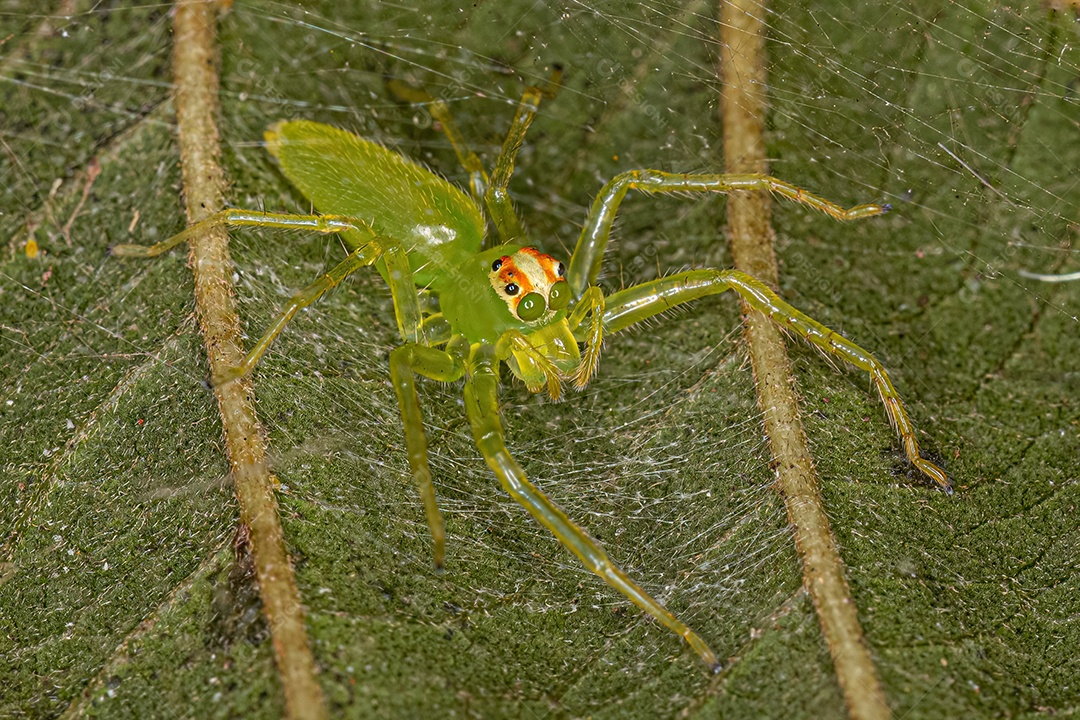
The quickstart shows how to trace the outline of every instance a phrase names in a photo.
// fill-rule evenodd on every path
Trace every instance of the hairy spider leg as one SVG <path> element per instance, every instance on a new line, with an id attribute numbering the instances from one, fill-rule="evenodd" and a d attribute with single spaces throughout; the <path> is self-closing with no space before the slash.
<path id="1" fill-rule="evenodd" d="M 433 118 L 439 122 L 459 160 L 470 176 L 470 192 L 477 202 L 483 202 L 497 230 L 501 244 L 525 238 L 525 232 L 507 190 L 517 155 L 522 145 L 524 137 L 536 114 L 542 98 L 552 98 L 557 94 L 562 76 L 562 68 L 556 65 L 544 86 L 530 86 L 524 91 L 515 115 L 496 161 L 492 176 L 488 178 L 478 157 L 468 148 L 445 103 L 421 89 L 415 88 L 395 79 L 387 81 L 387 86 L 401 101 L 425 105 Z M 494 246 L 495 242 L 489 241 L 484 247 Z"/>
<path id="2" fill-rule="evenodd" d="M 570 261 L 567 278 L 574 297 L 580 298 L 588 286 L 595 284 L 599 275 L 603 257 L 618 208 L 630 188 L 650 193 L 707 192 L 724 193 L 740 190 L 766 190 L 808 206 L 839 220 L 852 220 L 880 215 L 891 209 L 891 205 L 865 204 L 846 209 L 826 199 L 808 192 L 797 186 L 770 176 L 758 174 L 678 174 L 640 168 L 619 174 L 605 185 L 595 199 Z"/>
<path id="3" fill-rule="evenodd" d="M 230 208 L 216 213 L 203 220 L 191 225 L 184 230 L 160 242 L 149 246 L 133 244 L 122 244 L 111 247 L 110 253 L 117 256 L 146 258 L 159 256 L 199 234 L 213 228 L 225 226 L 254 226 L 293 229 L 305 229 L 321 233 L 341 233 L 352 230 L 373 234 L 363 221 L 339 215 L 313 215 L 276 213 Z M 353 250 L 358 246 L 352 243 Z"/>
<path id="4" fill-rule="evenodd" d="M 387 79 L 387 88 L 402 102 L 424 106 L 446 135 L 460 163 L 469 174 L 470 192 L 475 202 L 482 205 L 489 180 L 488 176 L 478 156 L 468 148 L 463 136 L 453 120 L 451 112 L 444 101 L 431 95 L 423 89 L 411 86 L 395 78 Z M 504 233 L 499 227 L 500 238 Z"/>
<path id="5" fill-rule="evenodd" d="M 515 351 L 525 354 L 533 360 L 544 374 L 549 395 L 552 400 L 558 400 L 561 394 L 561 384 L 562 376 L 558 368 L 540 349 L 533 345 L 528 336 L 516 329 L 510 329 L 503 333 L 496 342 L 495 349 L 497 359 L 501 361 L 507 361 Z M 539 392 L 544 386 L 543 384 L 533 385 L 529 384 L 528 389 L 532 392 Z"/>
<path id="6" fill-rule="evenodd" d="M 909 461 L 949 494 L 953 491 L 944 470 L 921 456 L 915 432 L 900 398 L 884 367 L 872 354 L 811 318 L 784 301 L 764 283 L 740 271 L 703 269 L 683 272 L 664 278 L 640 284 L 617 292 L 608 297 L 603 315 L 603 328 L 605 332 L 613 333 L 681 304 L 729 290 L 736 292 L 749 306 L 767 316 L 780 327 L 789 330 L 830 354 L 868 373 L 880 395 L 890 420 L 901 439 Z"/>
<path id="7" fill-rule="evenodd" d="M 273 341 L 300 309 L 308 306 L 360 268 L 372 265 L 381 258 L 385 261 L 399 330 L 405 342 L 426 344 L 419 301 L 406 252 L 393 240 L 376 236 L 363 220 L 339 215 L 314 215 L 270 213 L 237 209 L 227 209 L 193 225 L 176 235 L 152 246 L 119 245 L 112 248 L 112 254 L 127 257 L 154 257 L 185 242 L 198 233 L 218 226 L 249 226 L 311 230 L 322 233 L 356 233 L 367 237 L 367 241 L 346 238 L 355 248 L 344 260 L 306 287 L 294 294 L 288 306 L 278 314 L 268 329 L 246 356 L 241 364 L 212 379 L 213 384 L 218 385 L 242 377 L 251 371 Z"/>
<path id="8" fill-rule="evenodd" d="M 479 343 L 474 346 L 466 365 L 467 377 L 464 391 L 466 412 L 478 447 L 505 491 L 547 529 L 591 571 L 661 623 L 683 638 L 710 668 L 719 670 L 718 658 L 700 636 L 679 620 L 613 563 L 601 546 L 576 524 L 540 490 L 527 479 L 522 469 L 507 450 L 498 410 L 497 388 L 500 362 L 491 344 Z"/>
<path id="9" fill-rule="evenodd" d="M 505 236 L 500 228 L 503 243 L 526 237 L 518 217 L 507 190 L 513 171 L 516 157 L 522 145 L 525 135 L 535 116 L 542 98 L 553 98 L 557 92 L 562 76 L 561 66 L 556 66 L 544 87 L 531 86 L 526 89 L 520 101 L 515 115 L 496 161 L 489 185 L 485 194 L 485 202 L 497 227 L 506 227 L 510 234 Z"/>
<path id="10" fill-rule="evenodd" d="M 576 331 L 587 315 L 591 318 L 589 326 L 578 340 L 585 343 L 585 350 L 577 370 L 573 378 L 575 386 L 580 389 L 586 386 L 598 366 L 602 346 L 603 322 L 606 301 L 600 288 L 594 285 L 586 290 L 568 317 L 568 323 L 571 331 Z"/>
<path id="11" fill-rule="evenodd" d="M 434 564 L 439 571 L 443 569 L 445 556 L 445 526 L 437 503 L 428 460 L 427 445 L 419 399 L 415 384 L 415 372 L 439 382 L 453 382 L 463 377 L 465 370 L 464 361 L 469 351 L 468 342 L 459 335 L 451 341 L 445 350 L 409 343 L 392 350 L 390 357 L 390 374 L 398 399 L 400 412 L 404 426 L 408 458 L 413 478 L 420 493 L 433 542 Z"/>

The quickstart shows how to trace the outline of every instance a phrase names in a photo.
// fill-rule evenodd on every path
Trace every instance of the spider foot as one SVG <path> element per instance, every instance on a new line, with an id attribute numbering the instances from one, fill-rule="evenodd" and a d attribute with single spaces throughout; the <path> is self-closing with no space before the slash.
<path id="1" fill-rule="evenodd" d="M 934 481 L 936 487 L 949 495 L 953 495 L 953 488 L 944 470 L 934 463 L 922 457 L 918 457 L 913 460 L 913 463 L 917 469 Z"/>
<path id="2" fill-rule="evenodd" d="M 151 257 L 150 246 L 146 246 L 134 244 L 118 244 L 107 247 L 107 253 L 110 256 L 123 257 Z"/>
<path id="3" fill-rule="evenodd" d="M 246 375 L 246 370 L 240 366 L 232 366 L 218 373 L 213 373 L 202 382 L 203 386 L 211 390 L 224 386 Z"/>

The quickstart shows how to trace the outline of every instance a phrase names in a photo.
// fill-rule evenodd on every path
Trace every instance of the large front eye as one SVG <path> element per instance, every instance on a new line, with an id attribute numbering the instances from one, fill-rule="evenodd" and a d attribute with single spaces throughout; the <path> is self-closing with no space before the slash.
<path id="1" fill-rule="evenodd" d="M 538 319 L 545 312 L 546 304 L 543 296 L 538 293 L 532 292 L 524 296 L 519 303 L 517 307 L 517 314 L 519 318 L 525 321 L 530 321 Z"/>
<path id="2" fill-rule="evenodd" d="M 548 305 L 554 312 L 562 309 L 568 305 L 571 294 L 567 281 L 558 281 L 551 286 L 549 293 Z"/>

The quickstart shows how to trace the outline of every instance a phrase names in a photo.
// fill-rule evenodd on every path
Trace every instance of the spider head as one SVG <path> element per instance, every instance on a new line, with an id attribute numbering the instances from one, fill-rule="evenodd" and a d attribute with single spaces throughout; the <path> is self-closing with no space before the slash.
<path id="1" fill-rule="evenodd" d="M 566 269 L 564 263 L 531 247 L 504 246 L 502 254 L 492 260 L 487 278 L 497 297 L 505 303 L 511 314 L 519 320 L 532 326 L 549 321 L 569 304 L 571 294 L 569 286 L 565 279 Z"/>

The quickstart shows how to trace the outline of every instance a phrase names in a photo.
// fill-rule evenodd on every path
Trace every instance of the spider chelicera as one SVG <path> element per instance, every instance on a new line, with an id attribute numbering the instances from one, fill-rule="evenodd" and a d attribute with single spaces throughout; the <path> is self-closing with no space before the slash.
<path id="1" fill-rule="evenodd" d="M 213 226 L 252 226 L 299 229 L 338 234 L 350 252 L 343 261 L 295 295 L 239 366 L 212 381 L 219 384 L 248 374 L 293 316 L 357 270 L 375 264 L 390 288 L 403 345 L 390 352 L 390 376 L 399 401 L 410 467 L 422 499 L 433 540 L 436 567 L 444 565 L 445 533 L 431 478 L 415 374 L 448 383 L 464 379 L 465 408 L 478 448 L 505 490 L 590 570 L 689 643 L 708 666 L 719 668 L 716 656 L 704 640 L 617 567 L 600 545 L 529 481 L 506 447 L 498 410 L 497 388 L 503 363 L 531 390 L 559 398 L 564 381 L 583 388 L 597 369 L 603 337 L 697 298 L 733 290 L 751 307 L 825 351 L 869 373 L 904 446 L 908 459 L 942 489 L 952 490 L 941 468 L 920 456 L 915 434 L 901 401 L 883 366 L 868 352 L 787 304 L 763 283 L 737 270 L 699 269 L 681 272 L 604 295 L 596 282 L 617 209 L 628 190 L 661 193 L 767 190 L 842 220 L 872 217 L 890 210 L 888 205 L 865 204 L 846 209 L 786 182 L 765 175 L 681 174 L 637 169 L 617 175 L 597 194 L 568 265 L 530 246 L 507 191 L 517 153 L 542 97 L 553 95 L 560 77 L 557 70 L 546 86 L 526 89 L 490 178 L 476 155 L 468 150 L 445 105 L 422 91 L 392 80 L 389 88 L 403 100 L 424 104 L 446 134 L 470 177 L 470 195 L 401 155 L 348 132 L 309 120 L 278 122 L 265 132 L 266 144 L 287 178 L 324 214 L 306 215 L 227 209 L 154 246 L 119 245 L 111 252 L 126 257 L 155 257 Z M 499 244 L 485 243 L 485 211 L 497 231 Z M 421 310 L 421 290 L 439 301 Z"/>

